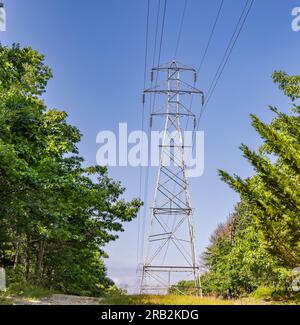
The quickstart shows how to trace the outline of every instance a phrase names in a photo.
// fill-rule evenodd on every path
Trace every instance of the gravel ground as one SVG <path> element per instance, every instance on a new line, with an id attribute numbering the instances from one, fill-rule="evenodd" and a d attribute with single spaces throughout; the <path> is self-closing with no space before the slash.
<path id="1" fill-rule="evenodd" d="M 17 305 L 99 305 L 101 300 L 101 298 L 84 297 L 79 296 L 67 295 L 59 294 L 55 294 L 53 295 L 48 297 L 44 297 L 40 299 L 27 299 L 23 298 L 17 299 L 16 300 L 14 304 Z"/>

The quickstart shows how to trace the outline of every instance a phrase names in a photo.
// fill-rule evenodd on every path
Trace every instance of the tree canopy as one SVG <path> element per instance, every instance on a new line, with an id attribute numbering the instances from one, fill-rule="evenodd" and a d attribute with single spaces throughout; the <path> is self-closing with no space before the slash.
<path id="1" fill-rule="evenodd" d="M 237 296 L 245 293 L 249 293 L 261 286 L 269 287 L 290 294 L 291 278 L 292 269 L 300 265 L 300 149 L 300 107 L 295 103 L 300 97 L 300 76 L 290 76 L 280 70 L 273 74 L 273 80 L 278 83 L 280 88 L 293 102 L 290 114 L 283 113 L 276 107 L 269 107 L 275 116 L 269 124 L 262 122 L 256 115 L 251 115 L 252 125 L 264 142 L 256 151 L 243 144 L 240 148 L 244 156 L 252 166 L 255 172 L 253 176 L 243 179 L 237 175 L 232 176 L 224 170 L 219 171 L 221 178 L 225 182 L 240 195 L 240 202 L 235 211 L 226 222 L 218 227 L 211 238 L 210 244 L 203 255 L 204 265 L 207 271 L 203 277 L 204 291 L 225 296 Z"/>
<path id="2" fill-rule="evenodd" d="M 109 242 L 118 238 L 117 232 L 123 231 L 123 223 L 132 221 L 142 203 L 137 199 L 127 202 L 121 198 L 125 190 L 120 183 L 109 178 L 105 167 L 97 166 L 85 167 L 84 160 L 79 154 L 77 146 L 81 138 L 78 128 L 67 123 L 67 112 L 47 108 L 41 96 L 46 89 L 47 83 L 52 76 L 51 69 L 45 65 L 43 56 L 29 47 L 22 48 L 17 45 L 10 47 L 0 47 L 0 265 L 7 268 L 10 282 L 24 281 L 72 293 L 101 294 L 113 283 L 107 278 L 103 259 L 106 255 L 102 248 Z"/>

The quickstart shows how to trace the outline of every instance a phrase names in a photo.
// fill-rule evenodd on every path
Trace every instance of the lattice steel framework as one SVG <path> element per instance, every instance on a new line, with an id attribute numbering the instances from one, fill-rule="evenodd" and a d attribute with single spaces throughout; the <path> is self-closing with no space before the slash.
<path id="1" fill-rule="evenodd" d="M 152 81 L 154 74 L 166 74 L 166 80 L 163 84 L 144 90 L 143 100 L 145 101 L 145 95 L 152 94 L 152 96 L 165 95 L 167 99 L 165 109 L 151 112 L 151 125 L 153 116 L 165 116 L 165 121 L 160 154 L 160 160 L 150 220 L 142 273 L 140 292 L 144 293 L 163 294 L 176 291 L 198 295 L 202 295 L 199 265 L 196 250 L 194 231 L 192 220 L 193 210 L 191 206 L 185 156 L 186 147 L 184 144 L 181 124 L 188 118 L 194 120 L 194 129 L 196 118 L 188 104 L 190 96 L 200 96 L 203 106 L 204 98 L 204 93 L 183 80 L 182 75 L 192 74 L 196 83 L 196 73 L 195 69 L 173 61 L 167 64 L 152 69 L 151 74 Z M 195 285 L 186 290 L 186 280 L 192 280 Z"/>

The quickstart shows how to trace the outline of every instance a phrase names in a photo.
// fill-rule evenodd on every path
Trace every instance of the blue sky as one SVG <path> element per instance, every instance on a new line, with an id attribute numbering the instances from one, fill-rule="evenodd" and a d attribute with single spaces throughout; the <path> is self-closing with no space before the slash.
<path id="1" fill-rule="evenodd" d="M 102 130 L 117 131 L 119 122 L 127 122 L 129 131 L 141 128 L 141 92 L 143 88 L 143 73 L 147 0 L 42 0 L 6 0 L 7 22 L 7 31 L 0 34 L 1 44 L 8 45 L 16 41 L 23 46 L 29 45 L 45 54 L 47 64 L 53 69 L 54 77 L 49 83 L 45 100 L 48 106 L 66 110 L 69 114 L 69 122 L 78 126 L 83 135 L 80 152 L 88 164 L 95 164 L 95 157 L 98 146 L 95 141 L 97 133 Z M 249 113 L 255 113 L 265 121 L 270 121 L 272 115 L 268 110 L 268 105 L 275 105 L 285 112 L 289 110 L 289 102 L 272 82 L 271 75 L 275 69 L 282 69 L 289 73 L 299 74 L 300 33 L 291 30 L 291 10 L 300 4 L 300 0 L 256 0 L 255 4 L 214 94 L 201 121 L 200 129 L 205 131 L 205 171 L 202 177 L 190 180 L 192 205 L 195 209 L 194 219 L 198 251 L 203 251 L 214 228 L 227 217 L 238 200 L 238 196 L 218 179 L 217 169 L 222 168 L 247 178 L 253 172 L 237 148 L 242 141 L 255 149 L 260 143 L 260 139 L 249 124 Z M 220 0 L 188 0 L 185 19 L 177 57 L 182 63 L 198 68 Z M 227 45 L 244 4 L 245 0 L 226 0 L 209 51 L 198 79 L 197 87 L 207 90 Z M 137 260 L 137 220 L 125 226 L 126 231 L 120 235 L 120 239 L 107 247 L 110 258 L 106 261 L 110 276 L 121 284 L 135 285 Z M 184 0 L 169 0 L 167 10 L 161 62 L 170 61 L 173 57 Z M 128 200 L 139 195 L 139 169 L 130 167 L 116 167 L 109 170 L 110 176 L 121 181 L 127 189 L 125 196 Z M 157 0 L 151 0 L 149 51 L 152 62 L 153 38 Z M 150 175 L 148 204 L 152 199 L 156 168 L 150 168 Z"/>

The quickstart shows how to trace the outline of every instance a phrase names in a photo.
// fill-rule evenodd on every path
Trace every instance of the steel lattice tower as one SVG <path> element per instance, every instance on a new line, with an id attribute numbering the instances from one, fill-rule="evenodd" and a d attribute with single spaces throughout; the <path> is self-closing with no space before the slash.
<path id="1" fill-rule="evenodd" d="M 195 127 L 195 115 L 187 103 L 191 96 L 199 95 L 204 103 L 204 93 L 183 80 L 182 75 L 192 76 L 196 83 L 196 73 L 195 69 L 173 61 L 167 64 L 152 69 L 151 76 L 152 80 L 154 75 L 166 74 L 166 81 L 161 85 L 156 85 L 152 88 L 144 90 L 143 101 L 147 93 L 153 96 L 166 95 L 166 106 L 163 111 L 153 111 L 150 118 L 151 122 L 154 116 L 165 116 L 165 121 L 160 154 L 160 160 L 150 220 L 142 273 L 140 292 L 164 294 L 171 291 L 183 291 L 186 282 L 180 281 L 188 280 L 194 281 L 194 287 L 190 287 L 189 293 L 202 296 L 199 265 L 196 249 L 194 230 L 192 220 L 193 210 L 191 206 L 185 156 L 185 146 L 183 141 L 182 124 L 186 119 L 193 118 Z M 179 281 L 181 285 L 175 286 Z"/>

